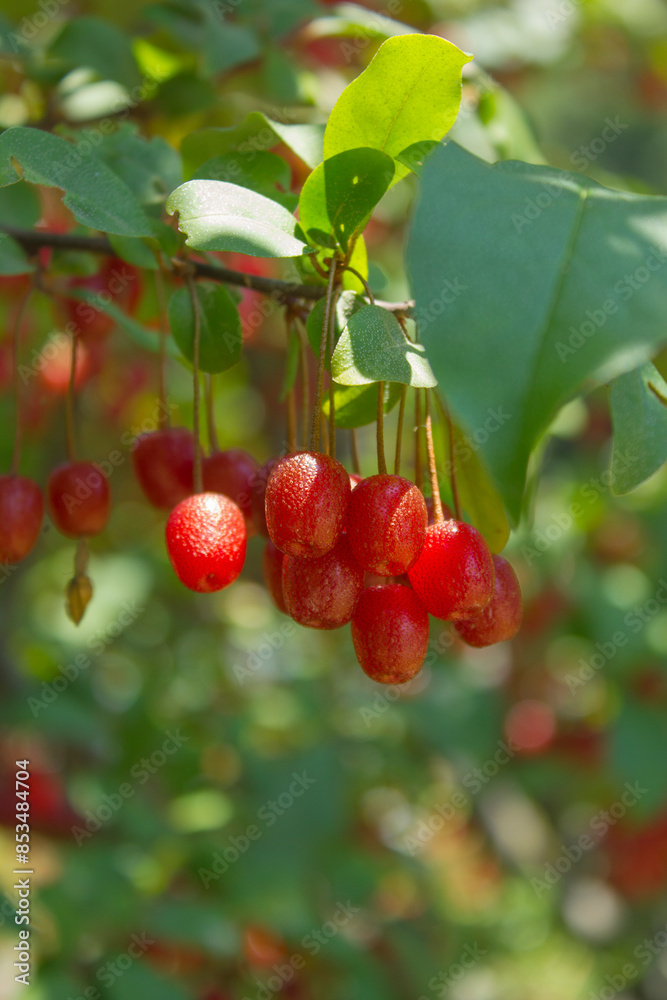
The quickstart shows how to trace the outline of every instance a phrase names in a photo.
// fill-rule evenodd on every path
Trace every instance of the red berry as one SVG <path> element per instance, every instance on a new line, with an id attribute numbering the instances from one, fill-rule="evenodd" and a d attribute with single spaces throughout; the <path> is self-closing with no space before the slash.
<path id="1" fill-rule="evenodd" d="M 303 626 L 321 629 L 335 629 L 344 625 L 352 619 L 356 604 L 363 590 L 363 571 L 351 554 L 347 540 L 344 536 L 331 551 L 316 559 L 302 559 L 287 555 L 283 562 L 283 594 L 288 613 L 296 621 Z"/>
<path id="2" fill-rule="evenodd" d="M 155 507 L 170 509 L 191 494 L 193 490 L 194 443 L 192 433 L 184 428 L 177 427 L 163 429 L 140 435 L 133 444 L 132 459 L 135 474 L 142 491 L 149 502 Z"/>
<path id="3" fill-rule="evenodd" d="M 236 448 L 214 453 L 203 460 L 203 485 L 205 491 L 223 494 L 233 500 L 241 510 L 245 518 L 248 537 L 255 534 L 257 530 L 252 516 L 251 501 L 259 467 L 257 462 L 246 450 Z"/>
<path id="4" fill-rule="evenodd" d="M 493 595 L 494 581 L 494 566 L 490 552 L 481 534 L 469 524 L 452 519 L 428 526 L 423 549 L 416 562 L 408 571 L 408 577 L 416 593 L 430 614 L 442 620 L 469 619 L 482 611 L 488 605 Z"/>
<path id="5" fill-rule="evenodd" d="M 429 637 L 428 613 L 412 589 L 396 584 L 386 584 L 366 589 L 359 600 L 352 621 L 351 631 L 356 654 L 363 671 L 376 682 L 391 684 L 398 684 L 406 682 L 418 673 L 422 666 L 427 652 Z"/>
<path id="6" fill-rule="evenodd" d="M 355 557 L 367 572 L 386 577 L 403 574 L 414 563 L 423 547 L 427 524 L 426 505 L 421 491 L 413 484 L 400 476 L 383 474 L 367 478 L 357 485 L 351 495 L 346 524 L 351 548 Z"/>
<path id="7" fill-rule="evenodd" d="M 288 614 L 283 593 L 282 574 L 284 555 L 269 538 L 264 549 L 262 561 L 263 576 L 268 590 L 275 604 L 282 613 Z"/>
<path id="8" fill-rule="evenodd" d="M 268 532 L 275 545 L 286 554 L 302 558 L 318 558 L 333 549 L 343 530 L 351 492 L 349 474 L 339 462 L 325 455 L 313 452 L 299 452 L 286 457 L 277 463 L 270 475 L 267 484 L 265 504 Z"/>
<path id="9" fill-rule="evenodd" d="M 213 493 L 202 493 L 185 498 L 173 509 L 166 523 L 166 539 L 168 554 L 173 567 L 181 582 L 192 590 L 205 593 L 219 590 L 231 584 L 238 576 L 243 566 L 246 549 L 246 530 L 242 513 L 235 503 L 227 497 Z"/>
<path id="10" fill-rule="evenodd" d="M 494 554 L 495 581 L 493 597 L 485 609 L 478 615 L 470 619 L 457 622 L 455 626 L 458 633 L 467 644 L 474 647 L 482 647 L 512 639 L 520 629 L 522 618 L 522 603 L 520 586 L 514 570 L 507 560 L 500 556 Z"/>
<path id="11" fill-rule="evenodd" d="M 37 483 L 27 478 L 15 475 L 0 476 L 0 564 L 14 564 L 25 558 L 33 548 L 41 530 L 43 515 L 43 502 L 42 493 Z"/>
<path id="12" fill-rule="evenodd" d="M 268 479 L 272 470 L 281 459 L 277 457 L 272 457 L 259 467 L 251 484 L 250 511 L 250 519 L 254 527 L 255 532 L 268 538 L 269 536 L 266 519 L 265 506 L 265 498 Z"/>
<path id="13" fill-rule="evenodd" d="M 110 509 L 110 494 L 108 482 L 101 470 L 95 463 L 88 461 L 64 463 L 55 469 L 50 475 L 47 486 L 47 495 L 49 512 L 55 526 L 63 535 L 73 538 L 93 536 L 103 531 L 107 523 Z"/>

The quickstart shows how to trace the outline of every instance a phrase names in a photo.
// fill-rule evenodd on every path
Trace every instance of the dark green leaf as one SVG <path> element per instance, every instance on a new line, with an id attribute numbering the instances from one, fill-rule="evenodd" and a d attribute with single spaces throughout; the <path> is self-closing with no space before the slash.
<path id="1" fill-rule="evenodd" d="M 367 305 L 366 301 L 354 291 L 343 291 L 336 301 L 334 336 L 334 345 L 336 344 L 350 317 L 356 312 Z M 324 321 L 325 299 L 324 297 L 317 301 L 307 317 L 306 328 L 309 342 L 315 356 L 319 356 Z"/>
<path id="2" fill-rule="evenodd" d="M 166 198 L 184 179 L 180 155 L 159 135 L 148 140 L 137 134 L 133 126 L 125 124 L 115 132 L 104 137 L 97 150 L 97 154 L 127 185 L 134 193 L 140 202 L 145 205 L 161 204 Z"/>
<path id="3" fill-rule="evenodd" d="M 352 315 L 340 338 L 332 359 L 332 376 L 338 383 L 346 385 L 362 385 L 379 381 L 398 382 L 416 387 L 433 387 L 436 383 L 422 345 L 408 342 L 395 315 L 378 306 L 368 305 Z"/>
<path id="4" fill-rule="evenodd" d="M 591 374 L 612 377 L 643 361 L 665 339 L 664 306 L 667 281 L 667 199 L 612 192 L 583 177 L 549 168 L 508 162 L 490 166 L 452 143 L 435 151 L 423 167 L 421 196 L 412 227 L 408 255 L 421 337 L 446 398 L 460 422 L 469 433 L 492 426 L 481 449 L 513 519 L 519 518 L 529 455 L 557 411 Z"/>
<path id="5" fill-rule="evenodd" d="M 41 217 L 41 207 L 39 197 L 34 187 L 24 182 L 18 182 L 10 187 L 0 188 L 0 226 L 24 228 L 32 228 Z"/>
<path id="6" fill-rule="evenodd" d="M 667 459 L 667 384 L 653 364 L 649 363 L 613 380 L 610 386 L 610 402 L 614 433 L 614 441 L 611 468 L 613 493 L 622 494 L 632 491 L 661 467 Z"/>
<path id="7" fill-rule="evenodd" d="M 338 243 L 346 253 L 350 243 L 365 224 L 373 210 L 389 186 L 394 175 L 394 160 L 377 149 L 360 148 L 345 151 L 326 160 L 312 171 L 305 183 L 299 201 L 299 211 L 300 223 L 307 236 L 313 243 L 329 247 Z"/>
<path id="8" fill-rule="evenodd" d="M 140 84 L 141 78 L 127 34 L 107 20 L 103 20 L 90 16 L 78 16 L 66 21 L 63 28 L 51 46 L 49 52 L 50 56 L 63 62 L 69 68 L 89 67 L 95 71 L 102 80 L 116 80 L 129 89 Z"/>
<path id="9" fill-rule="evenodd" d="M 126 237 L 109 234 L 109 241 L 118 257 L 137 267 L 145 269 L 154 270 L 158 268 L 157 258 L 150 245 L 152 241 L 157 251 L 159 246 L 157 242 L 134 237 Z"/>
<path id="10" fill-rule="evenodd" d="M 237 24 L 220 16 L 213 4 L 206 4 L 203 8 L 206 14 L 205 34 L 203 47 L 204 69 L 207 74 L 214 75 L 225 72 L 257 58 L 262 54 L 258 38 L 254 30 L 246 25 Z"/>
<path id="11" fill-rule="evenodd" d="M 25 253 L 20 245 L 13 239 L 4 233 L 0 233 L 0 274 L 8 276 L 28 273 L 34 270 L 33 266 L 27 258 Z"/>
<path id="12" fill-rule="evenodd" d="M 295 237 L 296 219 L 283 206 L 251 190 L 235 184 L 211 180 L 191 180 L 180 186 L 169 198 L 166 207 L 169 214 L 179 211 L 179 228 L 188 235 L 187 244 L 197 249 L 213 251 L 231 251 L 266 257 L 287 257 L 300 255 L 307 247 Z"/>
<path id="13" fill-rule="evenodd" d="M 409 146 L 427 140 L 440 140 L 454 123 L 460 106 L 462 68 L 471 57 L 446 40 L 435 35 L 413 34 L 390 38 L 382 44 L 367 69 L 346 87 L 332 110 L 326 129 L 324 141 L 324 158 L 329 158 L 345 150 L 370 146 L 396 158 Z M 402 163 L 396 169 L 394 183 L 408 173 L 408 168 Z"/>
<path id="14" fill-rule="evenodd" d="M 334 391 L 335 417 L 336 426 L 345 429 L 349 429 L 364 426 L 375 422 L 377 413 L 377 385 L 355 385 L 349 386 L 335 385 Z M 397 383 L 386 383 L 384 389 L 384 412 L 388 414 L 400 400 L 403 386 Z M 323 411 L 328 418 L 329 412 L 329 397 L 328 392 L 323 403 Z"/>
<path id="15" fill-rule="evenodd" d="M 237 307 L 227 290 L 220 284 L 198 282 L 196 287 L 199 305 L 200 327 L 199 367 L 203 372 L 216 373 L 227 370 L 240 361 L 242 349 L 242 335 L 240 319 Z M 174 293 L 169 302 L 169 319 L 172 336 L 185 357 L 192 363 L 195 326 L 195 319 L 189 289 L 183 288 Z"/>
<path id="16" fill-rule="evenodd" d="M 78 221 L 90 227 L 125 236 L 142 236 L 151 235 L 150 223 L 129 188 L 90 151 L 77 147 L 60 137 L 38 129 L 15 127 L 6 130 L 0 137 L 0 185 L 11 185 L 21 178 L 12 161 L 18 162 L 26 180 L 32 183 L 61 188 L 66 192 L 63 201 Z"/>

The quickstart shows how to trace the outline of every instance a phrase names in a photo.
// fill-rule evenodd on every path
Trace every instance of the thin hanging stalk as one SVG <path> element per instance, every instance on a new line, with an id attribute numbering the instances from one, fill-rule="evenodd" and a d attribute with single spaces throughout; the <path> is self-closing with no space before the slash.
<path id="1" fill-rule="evenodd" d="M 300 368 L 301 390 L 301 406 L 302 412 L 301 421 L 302 425 L 301 436 L 303 447 L 307 445 L 310 423 L 310 385 L 308 355 L 308 347 L 306 333 L 301 325 L 297 323 L 297 329 L 299 337 L 299 352 Z"/>
<path id="2" fill-rule="evenodd" d="M 415 393 L 415 482 L 418 488 L 422 491 L 424 482 L 423 475 L 421 440 L 422 413 L 421 410 L 421 395 L 418 388 Z"/>
<path id="3" fill-rule="evenodd" d="M 385 381 L 378 382 L 377 399 L 376 432 L 378 470 L 379 474 L 386 474 L 387 470 L 386 466 L 384 442 L 384 393 Z"/>
<path id="4" fill-rule="evenodd" d="M 443 522 L 444 518 L 438 480 L 433 439 L 430 403 L 430 395 L 428 389 L 425 392 L 425 409 L 426 413 L 425 426 L 428 464 L 431 488 L 434 522 L 439 523 Z"/>
<path id="5" fill-rule="evenodd" d="M 332 260 L 329 273 L 325 300 L 324 321 L 320 343 L 320 347 L 314 405 L 310 441 L 310 451 L 317 451 L 320 442 L 322 394 L 323 388 L 325 365 L 328 341 L 329 326 L 331 319 L 334 288 L 337 268 L 336 261 Z"/>
<path id="6" fill-rule="evenodd" d="M 22 436 L 22 414 L 20 384 L 18 368 L 18 362 L 20 350 L 20 333 L 26 310 L 34 287 L 31 283 L 21 301 L 14 324 L 12 342 L 12 355 L 15 401 L 15 433 L 11 469 L 13 476 L 19 473 Z"/>
<path id="7" fill-rule="evenodd" d="M 193 417 L 194 455 L 194 468 L 193 472 L 194 492 L 198 494 L 203 492 L 202 457 L 200 443 L 200 389 L 199 366 L 199 354 L 201 327 L 201 319 L 199 303 L 195 280 L 188 275 L 187 282 L 192 304 L 194 319 L 193 357 Z"/>
<path id="8" fill-rule="evenodd" d="M 403 386 L 399 408 L 398 422 L 397 426 L 394 471 L 395 475 L 400 475 L 401 454 L 404 419 L 407 391 L 407 386 Z"/>
<path id="9" fill-rule="evenodd" d="M 219 451 L 219 442 L 215 420 L 214 397 L 214 383 L 212 374 L 207 373 L 205 377 L 205 391 L 207 430 L 210 452 L 214 453 Z"/>

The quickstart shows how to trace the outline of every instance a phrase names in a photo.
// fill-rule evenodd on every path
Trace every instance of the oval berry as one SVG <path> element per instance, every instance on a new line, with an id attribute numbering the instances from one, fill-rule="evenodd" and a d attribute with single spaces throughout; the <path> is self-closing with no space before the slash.
<path id="1" fill-rule="evenodd" d="M 244 516 L 248 537 L 255 534 L 257 530 L 252 516 L 251 502 L 252 494 L 259 468 L 257 461 L 244 449 L 235 448 L 216 452 L 204 458 L 202 470 L 204 491 L 223 494 L 233 500 L 241 510 Z"/>
<path id="2" fill-rule="evenodd" d="M 490 602 L 480 614 L 470 619 L 456 622 L 454 627 L 463 640 L 469 645 L 478 648 L 509 640 L 515 636 L 520 629 L 522 618 L 522 600 L 519 582 L 513 568 L 502 556 L 494 555 L 495 581 L 493 597 Z"/>
<path id="3" fill-rule="evenodd" d="M 266 518 L 269 535 L 276 546 L 284 553 L 301 558 L 317 558 L 332 550 L 343 531 L 351 493 L 349 474 L 339 462 L 325 455 L 313 452 L 299 452 L 288 456 L 279 461 L 272 470 L 267 483 L 265 503 Z"/>
<path id="4" fill-rule="evenodd" d="M 105 530 L 110 510 L 110 494 L 108 482 L 101 470 L 93 461 L 78 461 L 64 464 L 56 468 L 50 475 L 47 486 L 47 497 L 50 516 L 56 528 L 64 535 L 71 538 L 91 537 Z"/>
<path id="5" fill-rule="evenodd" d="M 347 540 L 344 536 L 331 551 L 316 559 L 302 559 L 287 555 L 283 562 L 283 594 L 288 613 L 296 621 L 303 626 L 327 630 L 339 628 L 351 620 L 358 600 L 363 590 L 364 572 L 351 554 Z"/>
<path id="6" fill-rule="evenodd" d="M 0 476 L 0 564 L 15 564 L 25 558 L 33 548 L 41 530 L 43 515 L 43 499 L 40 487 L 31 479 L 15 475 Z"/>
<path id="7" fill-rule="evenodd" d="M 285 556 L 268 538 L 263 552 L 262 565 L 263 577 L 268 590 L 275 604 L 282 613 L 288 614 L 283 592 L 282 575 L 283 563 Z"/>
<path id="8" fill-rule="evenodd" d="M 378 474 L 365 479 L 357 484 L 351 495 L 346 523 L 348 537 L 353 554 L 366 571 L 383 577 L 401 575 L 415 562 L 423 546 L 427 527 L 427 508 L 422 493 L 414 484 L 397 475 Z"/>
<path id="9" fill-rule="evenodd" d="M 132 454 L 133 467 L 138 482 L 147 500 L 157 508 L 171 509 L 182 500 L 193 493 L 194 440 L 191 432 L 183 427 L 166 428 L 140 435 L 134 443 Z"/>
<path id="10" fill-rule="evenodd" d="M 482 535 L 471 525 L 452 519 L 428 526 L 423 549 L 416 562 L 408 571 L 409 580 L 417 595 L 431 615 L 442 620 L 468 619 L 480 613 L 492 599 L 494 584 L 494 567 L 491 554 Z"/>
<path id="11" fill-rule="evenodd" d="M 188 497 L 180 502 L 171 512 L 166 525 L 166 541 L 169 558 L 178 577 L 185 586 L 194 591 L 205 593 L 221 590 L 231 584 L 238 576 L 243 566 L 246 550 L 246 531 L 243 516 L 237 505 L 226 496 L 213 493 L 202 493 Z"/>
<path id="12" fill-rule="evenodd" d="M 400 684 L 409 680 L 417 674 L 422 666 L 428 649 L 429 633 L 428 613 L 412 589 L 396 584 L 384 584 L 366 589 L 360 597 L 353 617 L 351 630 L 354 647 L 359 663 L 366 674 L 379 683 Z"/>

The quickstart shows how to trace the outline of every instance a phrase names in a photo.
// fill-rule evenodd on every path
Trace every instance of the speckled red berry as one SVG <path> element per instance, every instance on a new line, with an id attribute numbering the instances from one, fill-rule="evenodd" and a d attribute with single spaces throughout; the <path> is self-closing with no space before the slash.
<path id="1" fill-rule="evenodd" d="M 505 641 L 514 637 L 520 629 L 522 618 L 522 600 L 520 586 L 516 575 L 510 563 L 501 556 L 494 555 L 495 579 L 494 592 L 491 601 L 480 614 L 468 620 L 458 621 L 455 625 L 456 631 L 467 644 L 474 647 L 482 647 Z"/>
<path id="2" fill-rule="evenodd" d="M 64 464 L 56 468 L 50 475 L 47 486 L 47 496 L 49 513 L 56 528 L 65 536 L 75 538 L 94 536 L 103 531 L 108 521 L 110 509 L 110 494 L 108 482 L 101 470 L 95 463 L 88 461 L 78 461 Z"/>
<path id="3" fill-rule="evenodd" d="M 241 510 L 244 516 L 248 538 L 258 532 L 252 516 L 251 499 L 259 467 L 257 461 L 244 449 L 234 448 L 212 454 L 203 459 L 203 486 L 205 491 L 223 494 L 233 500 Z"/>
<path id="4" fill-rule="evenodd" d="M 246 549 L 246 531 L 243 516 L 237 505 L 227 497 L 213 493 L 202 493 L 188 497 L 177 505 L 171 513 L 166 523 L 166 541 L 168 554 L 174 570 L 183 584 L 192 590 L 205 593 L 221 590 L 229 585 L 237 578 L 243 567 Z"/>
<path id="5" fill-rule="evenodd" d="M 428 649 L 429 633 L 428 613 L 412 589 L 396 584 L 386 584 L 365 589 L 359 600 L 352 620 L 351 632 L 357 658 L 364 672 L 376 682 L 389 684 L 401 684 L 415 676 L 422 667 Z"/>
<path id="6" fill-rule="evenodd" d="M 265 502 L 266 517 L 269 534 L 275 545 L 284 553 L 301 558 L 318 558 L 333 549 L 343 530 L 351 492 L 349 474 L 339 462 L 325 455 L 313 452 L 299 452 L 286 457 L 276 464 L 268 479 Z"/>
<path id="7" fill-rule="evenodd" d="M 426 505 L 421 491 L 413 484 L 400 476 L 381 474 L 364 479 L 353 491 L 350 499 L 346 527 L 351 549 L 355 557 L 367 572 L 383 576 L 393 576 L 403 574 L 415 562 L 423 546 L 427 523 Z"/>
<path id="8" fill-rule="evenodd" d="M 282 573 L 284 554 L 268 539 L 263 552 L 262 564 L 263 577 L 268 590 L 275 604 L 282 613 L 288 614 L 283 592 Z"/>
<path id="9" fill-rule="evenodd" d="M 480 613 L 489 603 L 493 595 L 494 579 L 494 568 L 491 554 L 482 535 L 471 525 L 451 519 L 427 527 L 424 546 L 418 559 L 408 572 L 409 579 L 417 595 L 431 615 L 442 620 L 468 619 Z"/>
<path id="10" fill-rule="evenodd" d="M 138 482 L 147 500 L 155 507 L 170 509 L 193 492 L 193 482 L 194 441 L 191 432 L 184 427 L 165 428 L 141 435 L 135 441 L 132 453 L 133 468 Z"/>
<path id="11" fill-rule="evenodd" d="M 33 548 L 41 529 L 43 517 L 43 499 L 40 487 L 33 480 L 15 475 L 0 476 L 0 564 L 15 564 L 25 558 Z"/>
<path id="12" fill-rule="evenodd" d="M 342 537 L 332 551 L 316 559 L 302 559 L 286 555 L 283 564 L 283 593 L 288 612 L 293 619 L 303 626 L 320 629 L 333 629 L 341 627 L 351 620 L 358 600 L 363 590 L 364 572 L 351 554 L 346 537 Z"/>

